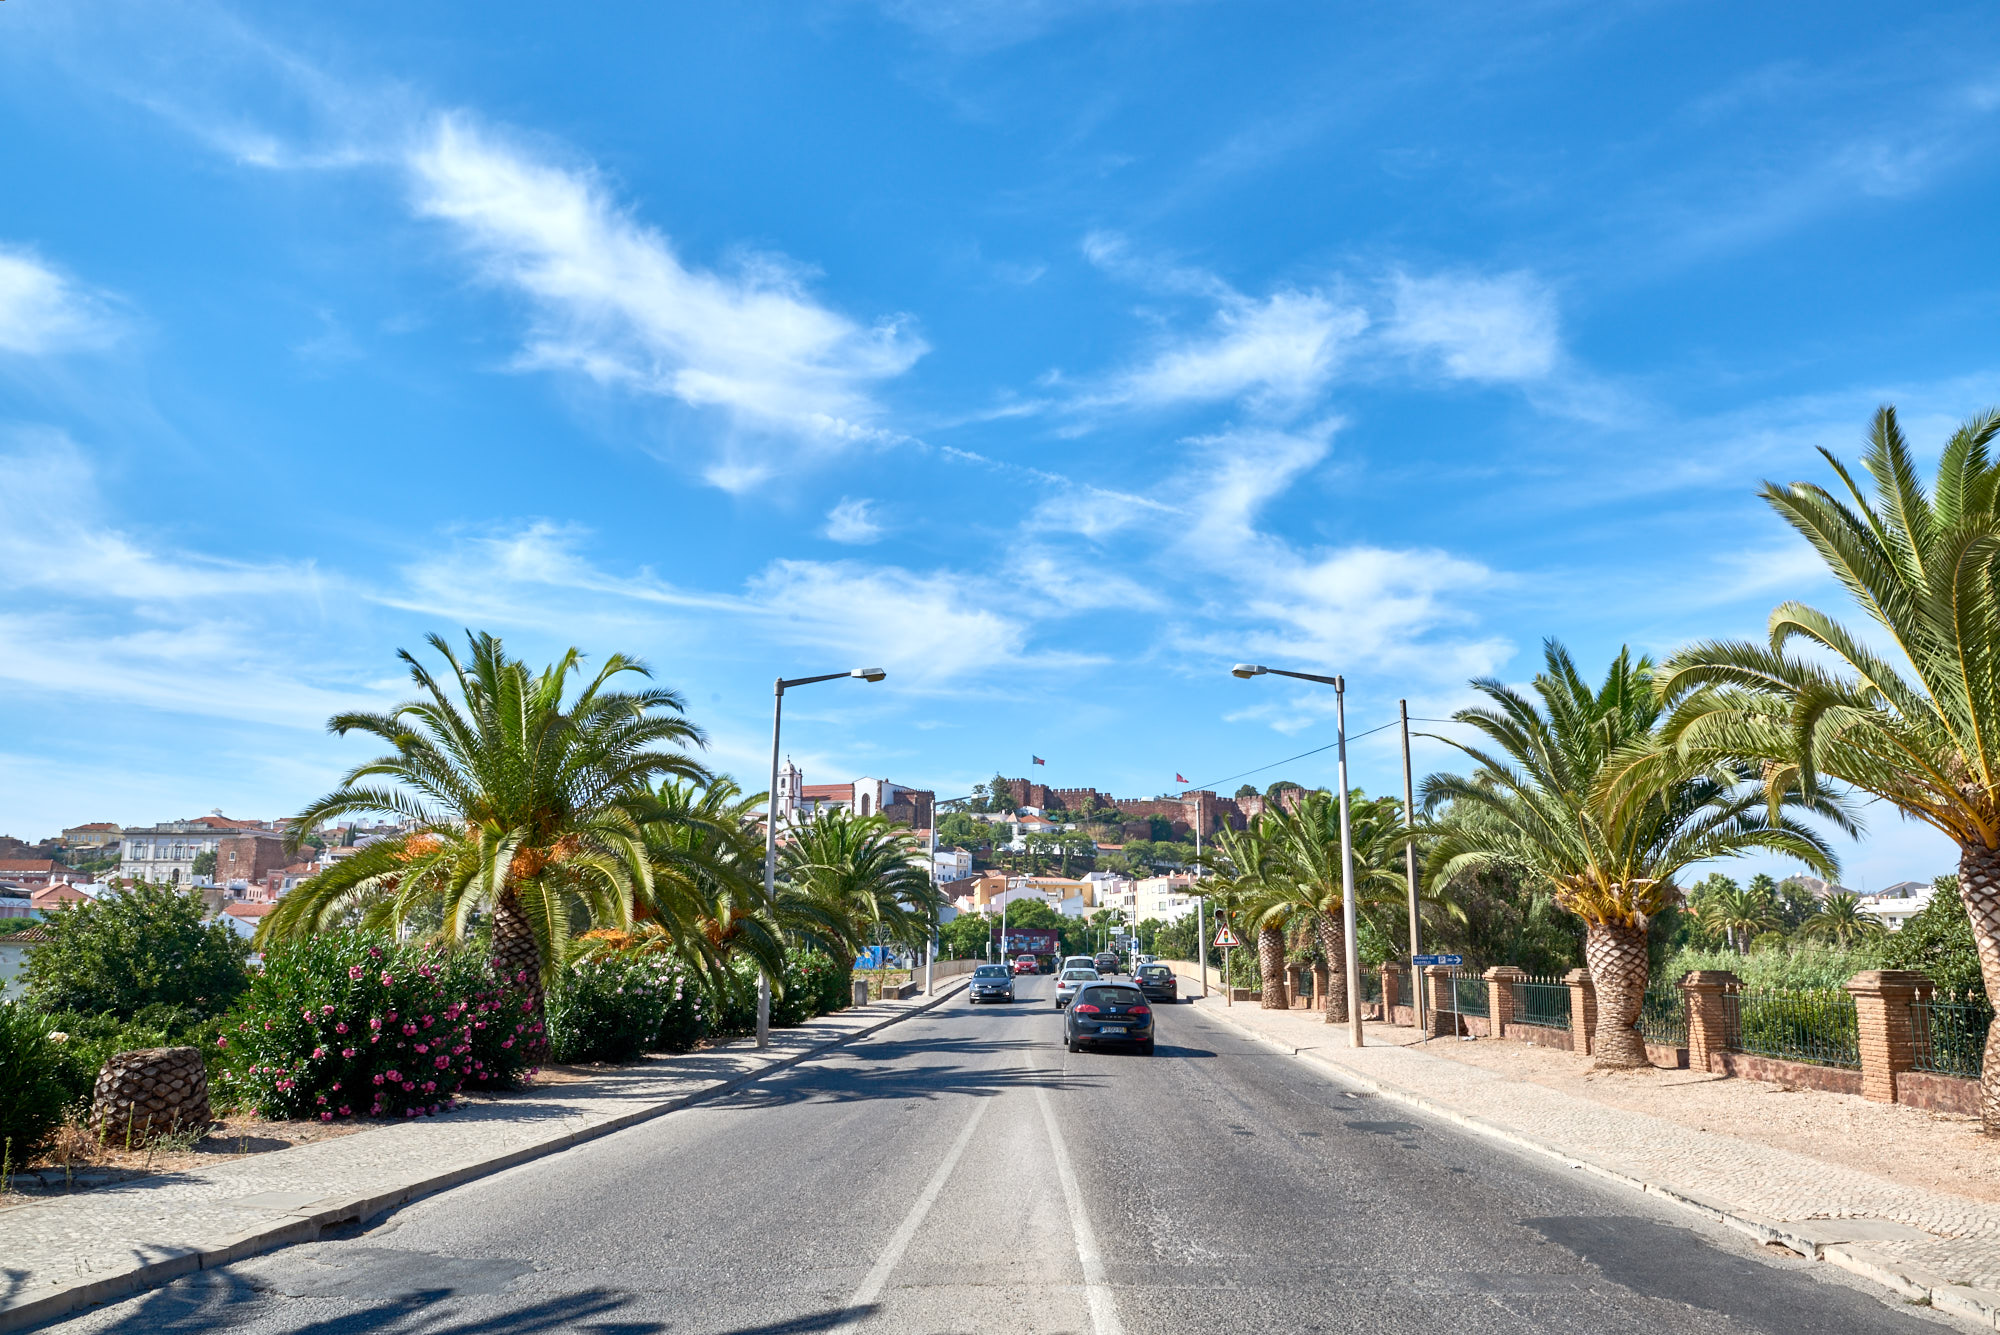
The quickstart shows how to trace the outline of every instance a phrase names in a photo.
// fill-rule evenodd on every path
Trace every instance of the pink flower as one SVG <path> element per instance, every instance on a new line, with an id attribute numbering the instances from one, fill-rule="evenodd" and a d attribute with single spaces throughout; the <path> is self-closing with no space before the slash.
<path id="1" fill-rule="evenodd" d="M 321 1016 L 329 1016 L 333 1014 L 335 1009 L 333 1005 L 324 1003 L 320 1009 Z"/>
<path id="2" fill-rule="evenodd" d="M 305 1020 L 310 1021 L 315 1018 L 314 1012 L 309 1006 L 302 1010 L 302 1015 Z"/>
<path id="3" fill-rule="evenodd" d="M 378 959 L 382 958 L 382 953 L 379 948 L 370 946 L 368 953 L 372 959 Z"/>
<path id="4" fill-rule="evenodd" d="M 371 1018 L 370 1023 L 371 1029 L 380 1030 L 382 1022 L 379 1018 Z"/>
<path id="5" fill-rule="evenodd" d="M 373 1076 L 373 1083 L 378 1086 L 383 1085 L 385 1077 L 379 1073 Z"/>
<path id="6" fill-rule="evenodd" d="M 438 1114 L 439 1106 L 435 1104 L 432 1104 L 429 1110 L 432 1115 Z"/>
<path id="7" fill-rule="evenodd" d="M 414 1081 L 405 1081 L 402 1086 L 407 1093 L 415 1090 L 416 1086 Z"/>
<path id="8" fill-rule="evenodd" d="M 352 1115 L 352 1111 L 350 1106 L 344 1105 L 338 1109 L 339 1115 L 344 1117 Z"/>
<path id="9" fill-rule="evenodd" d="M 428 1044 L 414 1044 L 414 1050 L 420 1054 L 428 1053 Z"/>
<path id="10" fill-rule="evenodd" d="M 391 973 L 385 970 L 380 973 L 380 984 L 386 987 L 393 985 L 394 979 Z"/>
<path id="11" fill-rule="evenodd" d="M 342 1049 L 342 1055 L 344 1059 L 351 1059 L 355 1057 L 357 1050 L 351 1047 Z"/>
<path id="12" fill-rule="evenodd" d="M 361 966 L 356 965 L 349 968 L 348 974 L 351 981 L 358 981 L 363 977 L 364 971 Z"/>
<path id="13" fill-rule="evenodd" d="M 325 1055 L 326 1049 L 322 1046 L 315 1048 L 312 1054 L 314 1060 L 322 1059 Z"/>
<path id="14" fill-rule="evenodd" d="M 435 1065 L 436 1069 L 443 1070 L 449 1065 L 449 1058 L 444 1056 L 440 1056 L 435 1059 Z"/>
<path id="15" fill-rule="evenodd" d="M 433 1081 L 425 1081 L 422 1087 L 426 1093 L 434 1093 L 436 1090 L 436 1083 Z"/>
<path id="16" fill-rule="evenodd" d="M 500 1044 L 504 1048 L 512 1048 L 514 1040 L 511 1037 L 505 1040 Z"/>
<path id="17" fill-rule="evenodd" d="M 339 1034 L 344 1034 L 348 1032 L 348 1026 L 344 1020 L 335 1024 L 335 1031 Z"/>
<path id="18" fill-rule="evenodd" d="M 217 1042 L 218 1048 L 225 1048 L 229 1045 L 226 1036 L 219 1036 Z"/>
<path id="19" fill-rule="evenodd" d="M 322 1111 L 320 1115 L 322 1121 L 329 1122 L 333 1119 L 333 1114 L 329 1111 Z"/>
<path id="20" fill-rule="evenodd" d="M 396 1070 L 392 1069 L 386 1073 L 388 1080 L 392 1082 L 399 1082 L 402 1078 L 401 1074 Z"/>

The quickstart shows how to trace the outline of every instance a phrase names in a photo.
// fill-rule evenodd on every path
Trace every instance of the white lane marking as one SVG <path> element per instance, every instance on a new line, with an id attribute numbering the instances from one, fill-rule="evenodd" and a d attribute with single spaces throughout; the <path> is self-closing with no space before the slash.
<path id="1" fill-rule="evenodd" d="M 1034 1088 L 1051 1145 L 1056 1170 L 1065 1199 L 1084 1279 L 1087 1302 L 1095 1335 L 1122 1335 L 1122 1329 L 1092 1226 L 1087 1215 L 1079 1182 L 1074 1172 L 1065 1141 L 1059 1129 L 1045 1087 L 1037 1081 Z"/>
<path id="2" fill-rule="evenodd" d="M 858 1323 L 866 1314 L 856 1310 L 874 1302 L 943 1189 L 970 1142 L 977 1126 L 991 1100 L 979 1097 L 970 1117 L 936 1171 L 888 1242 L 874 1266 L 846 1305 L 847 1315 L 836 1329 L 843 1329 Z"/>

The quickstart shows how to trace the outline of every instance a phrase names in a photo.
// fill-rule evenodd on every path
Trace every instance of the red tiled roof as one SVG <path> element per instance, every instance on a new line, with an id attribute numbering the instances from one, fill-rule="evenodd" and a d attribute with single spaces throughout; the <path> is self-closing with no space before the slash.
<path id="1" fill-rule="evenodd" d="M 35 908 L 40 909 L 54 904 L 82 902 L 90 900 L 90 896 L 65 884 L 57 884 L 33 891 L 30 904 Z"/>
<path id="2" fill-rule="evenodd" d="M 808 799 L 851 799 L 853 794 L 853 783 L 845 784 L 811 784 L 801 785 L 801 796 Z"/>
<path id="3" fill-rule="evenodd" d="M 36 859 L 14 860 L 0 859 L 0 875 L 28 873 L 53 873 L 59 864 L 50 859 Z"/>
<path id="4" fill-rule="evenodd" d="M 93 822 L 69 828 L 76 831 L 119 830 L 121 827 L 114 823 L 108 822 Z"/>
<path id="5" fill-rule="evenodd" d="M 234 917 L 250 919 L 259 918 L 267 914 L 277 906 L 273 903 L 261 902 L 231 902 L 224 907 L 223 912 Z"/>

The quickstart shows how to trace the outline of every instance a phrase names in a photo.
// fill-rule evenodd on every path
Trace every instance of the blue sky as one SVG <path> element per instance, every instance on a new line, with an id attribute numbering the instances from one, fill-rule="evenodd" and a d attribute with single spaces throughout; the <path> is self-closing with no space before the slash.
<path id="1" fill-rule="evenodd" d="M 998 769 L 1140 796 L 1237 773 L 1332 741 L 1330 692 L 1226 675 L 1239 658 L 1349 674 L 1351 726 L 1449 712 L 1476 674 L 1526 678 L 1553 634 L 1595 670 L 1623 643 L 1660 654 L 1695 636 L 1756 633 L 1781 597 L 1846 605 L 1753 494 L 1760 479 L 1824 478 L 1814 446 L 1854 456 L 1874 406 L 1892 400 L 1927 453 L 1955 421 L 2000 400 L 1992 221 L 2000 177 L 2000 26 L 1989 9 L 1830 5 L 1802 12 L 1716 4 L 1347 7 L 1237 3 L 814 3 L 597 7 L 561 15 L 522 5 L 158 6 L 11 0 L 0 13 L 0 480 L 0 828 L 33 838 L 75 821 L 294 811 L 365 751 L 323 733 L 330 712 L 401 695 L 394 652 L 434 630 L 493 629 L 522 654 L 635 652 L 686 695 L 719 764 L 762 786 L 771 677 L 881 663 L 888 682 L 820 685 L 790 700 L 787 747 L 815 782 L 869 773 L 957 794 Z M 1950 868 L 1943 843 L 1878 811 L 1846 879 L 1864 887 Z M 1391 732 L 1356 744 L 1356 779 L 1381 792 L 1401 784 Z M 1253 777 L 1330 781 L 1331 753 Z"/>

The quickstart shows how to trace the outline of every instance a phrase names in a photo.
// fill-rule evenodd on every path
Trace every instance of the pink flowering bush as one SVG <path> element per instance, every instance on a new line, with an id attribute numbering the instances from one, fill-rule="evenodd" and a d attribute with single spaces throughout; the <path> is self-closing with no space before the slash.
<path id="1" fill-rule="evenodd" d="M 338 930 L 275 948 L 234 1014 L 234 1030 L 226 1034 L 225 1090 L 232 1099 L 272 1118 L 410 1117 L 447 1111 L 466 1088 L 513 1086 L 533 1075 L 532 1064 L 546 1047 L 544 1019 L 530 998 L 503 984 L 486 962 L 467 951 L 397 944 L 378 934 Z"/>

